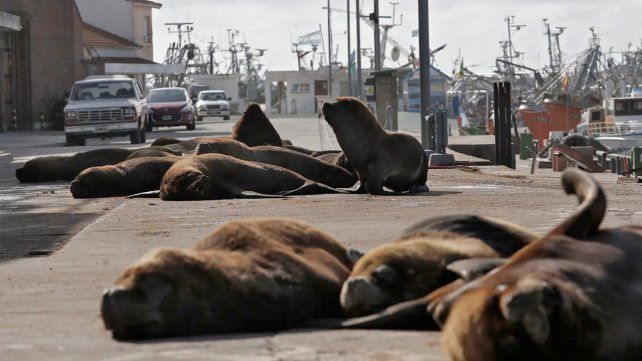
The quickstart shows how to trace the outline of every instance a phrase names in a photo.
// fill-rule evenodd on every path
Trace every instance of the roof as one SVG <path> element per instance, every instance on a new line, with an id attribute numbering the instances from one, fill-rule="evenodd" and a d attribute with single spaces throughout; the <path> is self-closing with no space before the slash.
<path id="1" fill-rule="evenodd" d="M 114 47 L 137 48 L 143 47 L 142 46 L 132 41 L 87 23 L 83 23 L 83 29 L 82 36 L 84 45 L 88 45 L 102 47 Z"/>
<path id="2" fill-rule="evenodd" d="M 162 4 L 153 1 L 145 0 L 127 0 L 130 1 L 133 3 L 135 3 L 143 5 L 147 5 L 151 7 L 156 8 L 158 9 L 162 7 Z"/>
<path id="3" fill-rule="evenodd" d="M 137 64 L 156 64 L 156 63 L 150 60 L 138 57 L 96 57 L 95 60 L 106 63 L 116 63 Z"/>

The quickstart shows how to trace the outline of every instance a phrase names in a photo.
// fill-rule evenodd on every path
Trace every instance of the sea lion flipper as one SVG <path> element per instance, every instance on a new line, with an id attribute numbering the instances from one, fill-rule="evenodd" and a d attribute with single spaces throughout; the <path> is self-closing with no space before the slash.
<path id="1" fill-rule="evenodd" d="M 330 194 L 339 193 L 344 194 L 349 192 L 342 190 L 330 187 L 320 183 L 312 182 L 306 182 L 300 187 L 296 189 L 289 191 L 284 192 L 283 195 L 291 196 L 296 195 L 307 195 Z"/>
<path id="2" fill-rule="evenodd" d="M 456 274 L 466 281 L 469 282 L 474 280 L 482 276 L 496 268 L 503 265 L 508 261 L 504 258 L 473 258 L 471 259 L 466 259 L 457 261 L 452 263 L 447 266 L 447 269 Z"/>
<path id="3" fill-rule="evenodd" d="M 366 316 L 348 319 L 341 323 L 341 328 L 358 329 L 428 329 L 432 324 L 427 311 L 428 302 L 426 296 L 422 298 L 404 302 L 391 306 L 380 312 Z"/>
<path id="4" fill-rule="evenodd" d="M 259 199 L 268 198 L 287 198 L 283 195 L 272 195 L 266 194 L 250 191 L 241 191 L 236 195 L 240 198 L 246 198 L 250 199 L 255 198 Z"/>
<path id="5" fill-rule="evenodd" d="M 160 198 L 160 190 L 153 190 L 155 191 L 151 191 L 139 193 L 127 196 L 126 198 L 132 199 L 137 198 Z"/>

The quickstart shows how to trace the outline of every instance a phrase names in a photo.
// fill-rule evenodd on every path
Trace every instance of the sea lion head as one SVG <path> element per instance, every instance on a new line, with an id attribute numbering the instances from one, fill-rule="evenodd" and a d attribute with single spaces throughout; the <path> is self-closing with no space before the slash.
<path id="1" fill-rule="evenodd" d="M 58 169 L 63 165 L 58 162 L 58 157 L 40 157 L 27 161 L 22 168 L 18 168 L 15 173 L 16 177 L 21 183 L 38 182 L 46 182 L 58 180 L 58 176 L 63 169 Z"/>
<path id="2" fill-rule="evenodd" d="M 552 340 L 557 338 L 564 339 L 564 344 L 569 346 L 574 342 L 586 342 L 590 344 L 591 340 L 579 340 L 574 334 L 577 330 L 596 327 L 597 323 L 571 306 L 569 301 L 557 287 L 538 274 L 528 272 L 520 276 L 516 274 L 502 277 L 501 282 L 491 274 L 491 279 L 479 279 L 469 283 L 448 295 L 429 307 L 437 323 L 442 325 L 442 343 L 451 360 L 460 361 L 471 359 L 482 360 L 529 360 L 558 359 L 550 355 L 559 351 L 551 348 Z"/>
<path id="3" fill-rule="evenodd" d="M 92 167 L 81 172 L 70 184 L 70 191 L 73 197 L 78 199 L 100 197 L 104 194 L 107 194 L 104 185 L 110 183 L 107 181 L 101 181 L 101 179 L 109 179 L 109 177 L 113 177 L 113 172 L 108 169 L 114 167 Z"/>
<path id="4" fill-rule="evenodd" d="M 356 262 L 349 278 L 344 282 L 340 297 L 340 302 L 345 313 L 350 316 L 360 316 L 377 312 L 391 305 L 421 297 L 438 288 L 457 279 L 457 275 L 447 268 L 448 263 L 439 251 L 439 242 L 434 247 L 430 239 L 416 239 L 400 240 L 390 244 L 383 245 L 369 252 Z M 429 236 L 442 243 L 445 239 L 457 237 L 444 232 Z"/>
<path id="5" fill-rule="evenodd" d="M 211 321 L 223 307 L 215 302 L 225 302 L 225 297 L 217 297 L 214 301 L 211 296 L 223 291 L 224 283 L 216 280 L 223 280 L 223 277 L 212 277 L 215 272 L 192 251 L 175 249 L 159 249 L 149 254 L 127 270 L 119 277 L 114 286 L 104 291 L 101 306 L 101 313 L 106 329 L 110 330 L 114 338 L 119 340 L 164 337 L 175 335 L 187 335 L 216 330 L 217 324 Z"/>
<path id="6" fill-rule="evenodd" d="M 368 117 L 374 117 L 374 116 L 363 102 L 357 98 L 351 97 L 338 97 L 335 102 L 326 102 L 323 104 L 322 111 L 327 122 L 332 126 L 337 125 L 342 119 L 367 116 Z"/>
<path id="7" fill-rule="evenodd" d="M 233 139 L 219 138 L 221 139 L 214 139 L 210 141 L 200 143 L 195 149 L 193 153 L 197 155 L 214 153 L 215 154 L 223 154 L 230 155 L 241 154 L 247 151 L 248 147 L 243 143 L 240 142 Z"/>
<path id="8" fill-rule="evenodd" d="M 194 168 L 187 167 L 172 171 L 163 178 L 160 189 L 160 197 L 164 200 L 204 200 L 208 199 L 212 186 L 211 178 Z"/>

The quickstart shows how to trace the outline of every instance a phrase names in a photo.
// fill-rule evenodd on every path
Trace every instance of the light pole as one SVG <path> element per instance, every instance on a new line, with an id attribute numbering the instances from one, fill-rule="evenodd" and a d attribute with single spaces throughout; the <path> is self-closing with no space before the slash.
<path id="1" fill-rule="evenodd" d="M 357 97 L 361 99 L 363 95 L 362 82 L 362 75 L 361 52 L 360 27 L 361 14 L 360 13 L 360 3 L 359 5 L 360 0 L 356 0 L 356 33 L 357 38 L 356 51 L 356 60 L 357 64 L 356 68 L 357 88 L 356 86 Z"/>
<path id="2" fill-rule="evenodd" d="M 428 132 L 427 123 L 428 109 L 430 106 L 430 58 L 429 31 L 429 5 L 428 0 L 418 0 L 419 32 L 419 49 L 420 71 L 421 114 L 421 139 L 424 149 L 427 149 L 428 143 Z"/>
<path id="3" fill-rule="evenodd" d="M 332 41 L 331 18 L 331 7 L 330 0 L 327 0 L 328 20 L 328 77 L 328 95 L 331 99 L 332 93 L 332 83 L 333 79 L 332 72 Z"/>
<path id="4" fill-rule="evenodd" d="M 380 71 L 382 66 L 381 62 L 380 45 L 380 33 L 379 20 L 380 22 L 379 13 L 379 0 L 374 0 L 374 10 L 371 15 L 371 19 L 374 23 L 374 45 L 375 67 L 375 71 Z"/>
<path id="5" fill-rule="evenodd" d="M 351 44 L 350 11 L 350 0 L 347 0 L 347 54 L 348 58 L 347 62 L 348 68 L 348 76 L 349 92 L 349 96 L 354 96 L 353 87 L 352 77 L 351 58 Z M 357 2 L 360 0 L 356 0 Z"/>

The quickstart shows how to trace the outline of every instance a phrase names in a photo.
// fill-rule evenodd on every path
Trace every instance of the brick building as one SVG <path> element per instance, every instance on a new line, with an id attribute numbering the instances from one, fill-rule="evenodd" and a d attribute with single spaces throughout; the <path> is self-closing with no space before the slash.
<path id="1" fill-rule="evenodd" d="M 50 121 L 55 103 L 61 101 L 65 90 L 69 90 L 75 81 L 85 76 L 82 61 L 83 56 L 82 37 L 82 21 L 74 0 L 0 0 L 0 131 L 7 131 L 15 126 L 20 130 L 40 129 L 40 116 L 41 110 L 45 113 L 46 121 Z"/>

